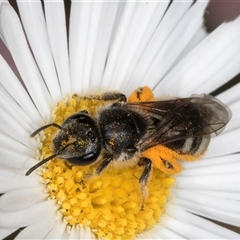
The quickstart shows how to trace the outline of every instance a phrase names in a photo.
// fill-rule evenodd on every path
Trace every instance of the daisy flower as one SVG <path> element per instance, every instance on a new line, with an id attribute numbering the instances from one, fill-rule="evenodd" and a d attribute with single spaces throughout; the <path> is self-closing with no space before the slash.
<path id="1" fill-rule="evenodd" d="M 217 96 L 223 102 L 229 106 L 234 116 L 222 134 L 212 139 L 205 157 L 200 161 L 189 163 L 181 163 L 184 169 L 180 174 L 168 176 L 157 170 L 153 171 L 148 187 L 149 194 L 144 211 L 140 211 L 141 197 L 138 184 L 139 168 L 107 171 L 98 177 L 83 181 L 84 168 L 71 165 L 62 160 L 54 159 L 27 176 L 26 172 L 40 160 L 52 154 L 49 150 L 55 129 L 49 128 L 33 138 L 29 138 L 30 134 L 40 127 L 53 121 L 59 123 L 75 112 L 85 108 L 94 112 L 96 103 L 92 101 L 79 101 L 79 96 L 98 91 L 118 90 L 128 96 L 138 87 L 148 85 L 157 97 L 166 96 L 188 97 L 193 93 L 210 93 L 227 82 L 240 72 L 240 18 L 220 26 L 208 36 L 203 26 L 203 13 L 209 1 L 158 1 L 104 1 L 71 1 L 70 15 L 66 14 L 63 1 L 24 1 L 18 0 L 17 4 L 19 16 L 7 1 L 0 1 L 0 35 L 11 54 L 23 83 L 21 83 L 2 56 L 0 58 L 0 103 L 1 108 L 0 145 L 0 239 L 4 238 L 17 231 L 17 239 L 172 239 L 180 238 L 191 239 L 200 238 L 205 239 L 216 238 L 237 239 L 240 235 L 207 219 L 209 219 L 239 227 L 240 219 L 240 161 L 239 146 L 240 122 L 240 83 Z"/>

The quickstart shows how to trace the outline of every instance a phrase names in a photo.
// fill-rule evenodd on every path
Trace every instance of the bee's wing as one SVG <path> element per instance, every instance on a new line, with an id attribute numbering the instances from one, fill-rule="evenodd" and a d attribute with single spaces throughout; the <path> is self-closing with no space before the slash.
<path id="1" fill-rule="evenodd" d="M 138 145 L 142 150 L 144 150 L 158 144 L 164 144 L 193 137 L 208 135 L 208 136 L 217 135 L 222 131 L 231 118 L 231 112 L 229 108 L 216 98 L 209 95 L 193 95 L 189 98 L 183 98 L 170 100 L 149 102 L 127 103 L 127 106 L 133 109 L 136 108 L 140 109 L 153 120 L 153 129 L 141 139 Z"/>

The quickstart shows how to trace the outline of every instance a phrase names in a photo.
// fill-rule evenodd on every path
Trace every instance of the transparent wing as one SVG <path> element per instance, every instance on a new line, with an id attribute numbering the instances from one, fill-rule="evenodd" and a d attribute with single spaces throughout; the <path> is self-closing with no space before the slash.
<path id="1" fill-rule="evenodd" d="M 139 142 L 138 147 L 143 150 L 147 149 L 158 144 L 164 144 L 193 137 L 208 135 L 209 136 L 217 135 L 222 132 L 224 128 L 231 118 L 231 111 L 227 106 L 213 96 L 201 94 L 203 95 L 193 95 L 188 98 L 183 98 L 161 101 L 130 103 L 126 103 L 126 107 L 133 110 L 137 109 L 143 112 L 152 119 L 153 127 Z"/>

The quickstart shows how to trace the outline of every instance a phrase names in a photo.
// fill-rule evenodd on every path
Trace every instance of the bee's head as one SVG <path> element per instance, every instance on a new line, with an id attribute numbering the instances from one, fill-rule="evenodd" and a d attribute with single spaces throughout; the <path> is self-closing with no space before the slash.
<path id="1" fill-rule="evenodd" d="M 53 139 L 53 148 L 54 154 L 48 158 L 44 159 L 27 171 L 26 175 L 28 175 L 37 168 L 43 164 L 56 157 L 65 159 L 71 163 L 71 164 L 84 166 L 85 165 L 89 165 L 95 162 L 100 154 L 101 148 L 101 140 L 99 131 L 96 122 L 88 115 L 84 112 L 80 112 L 72 115 L 63 122 L 62 126 L 57 125 L 59 124 L 53 123 L 49 124 L 38 129 L 30 135 L 33 137 L 41 131 L 51 126 L 56 127 L 60 129 L 56 135 Z"/>
<path id="2" fill-rule="evenodd" d="M 57 133 L 53 140 L 54 152 L 57 153 L 59 158 L 63 158 L 75 165 L 88 165 L 96 161 L 100 153 L 101 147 L 101 141 L 98 129 L 95 121 L 88 115 L 80 112 L 71 116 L 64 121 L 62 125 L 62 129 Z"/>

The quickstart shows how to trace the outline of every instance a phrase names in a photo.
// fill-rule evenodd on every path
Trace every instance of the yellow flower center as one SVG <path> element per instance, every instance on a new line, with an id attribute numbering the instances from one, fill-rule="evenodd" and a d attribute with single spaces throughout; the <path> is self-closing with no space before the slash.
<path id="1" fill-rule="evenodd" d="M 81 167 L 73 165 L 62 159 L 54 158 L 42 172 L 42 176 L 45 180 L 50 198 L 56 199 L 60 211 L 69 228 L 80 225 L 84 226 L 88 226 L 97 237 L 107 239 L 133 239 L 137 234 L 149 229 L 156 223 L 160 221 L 161 214 L 164 212 L 164 205 L 170 193 L 169 189 L 175 180 L 157 169 L 153 170 L 149 184 L 147 186 L 148 192 L 148 196 L 145 203 L 144 210 L 141 210 L 142 197 L 139 182 L 143 167 L 139 167 L 119 169 L 111 169 L 107 168 L 100 176 L 96 176 L 85 179 L 86 174 L 93 172 L 94 166 Z M 73 114 L 82 110 L 87 110 L 90 115 L 95 116 L 99 107 L 104 106 L 104 101 L 89 99 L 83 99 L 75 95 L 64 102 L 60 102 L 57 107 L 54 114 L 54 122 L 61 125 L 66 118 Z M 51 127 L 45 130 L 41 155 L 45 158 L 53 155 L 52 141 L 54 136 L 58 129 Z"/>

